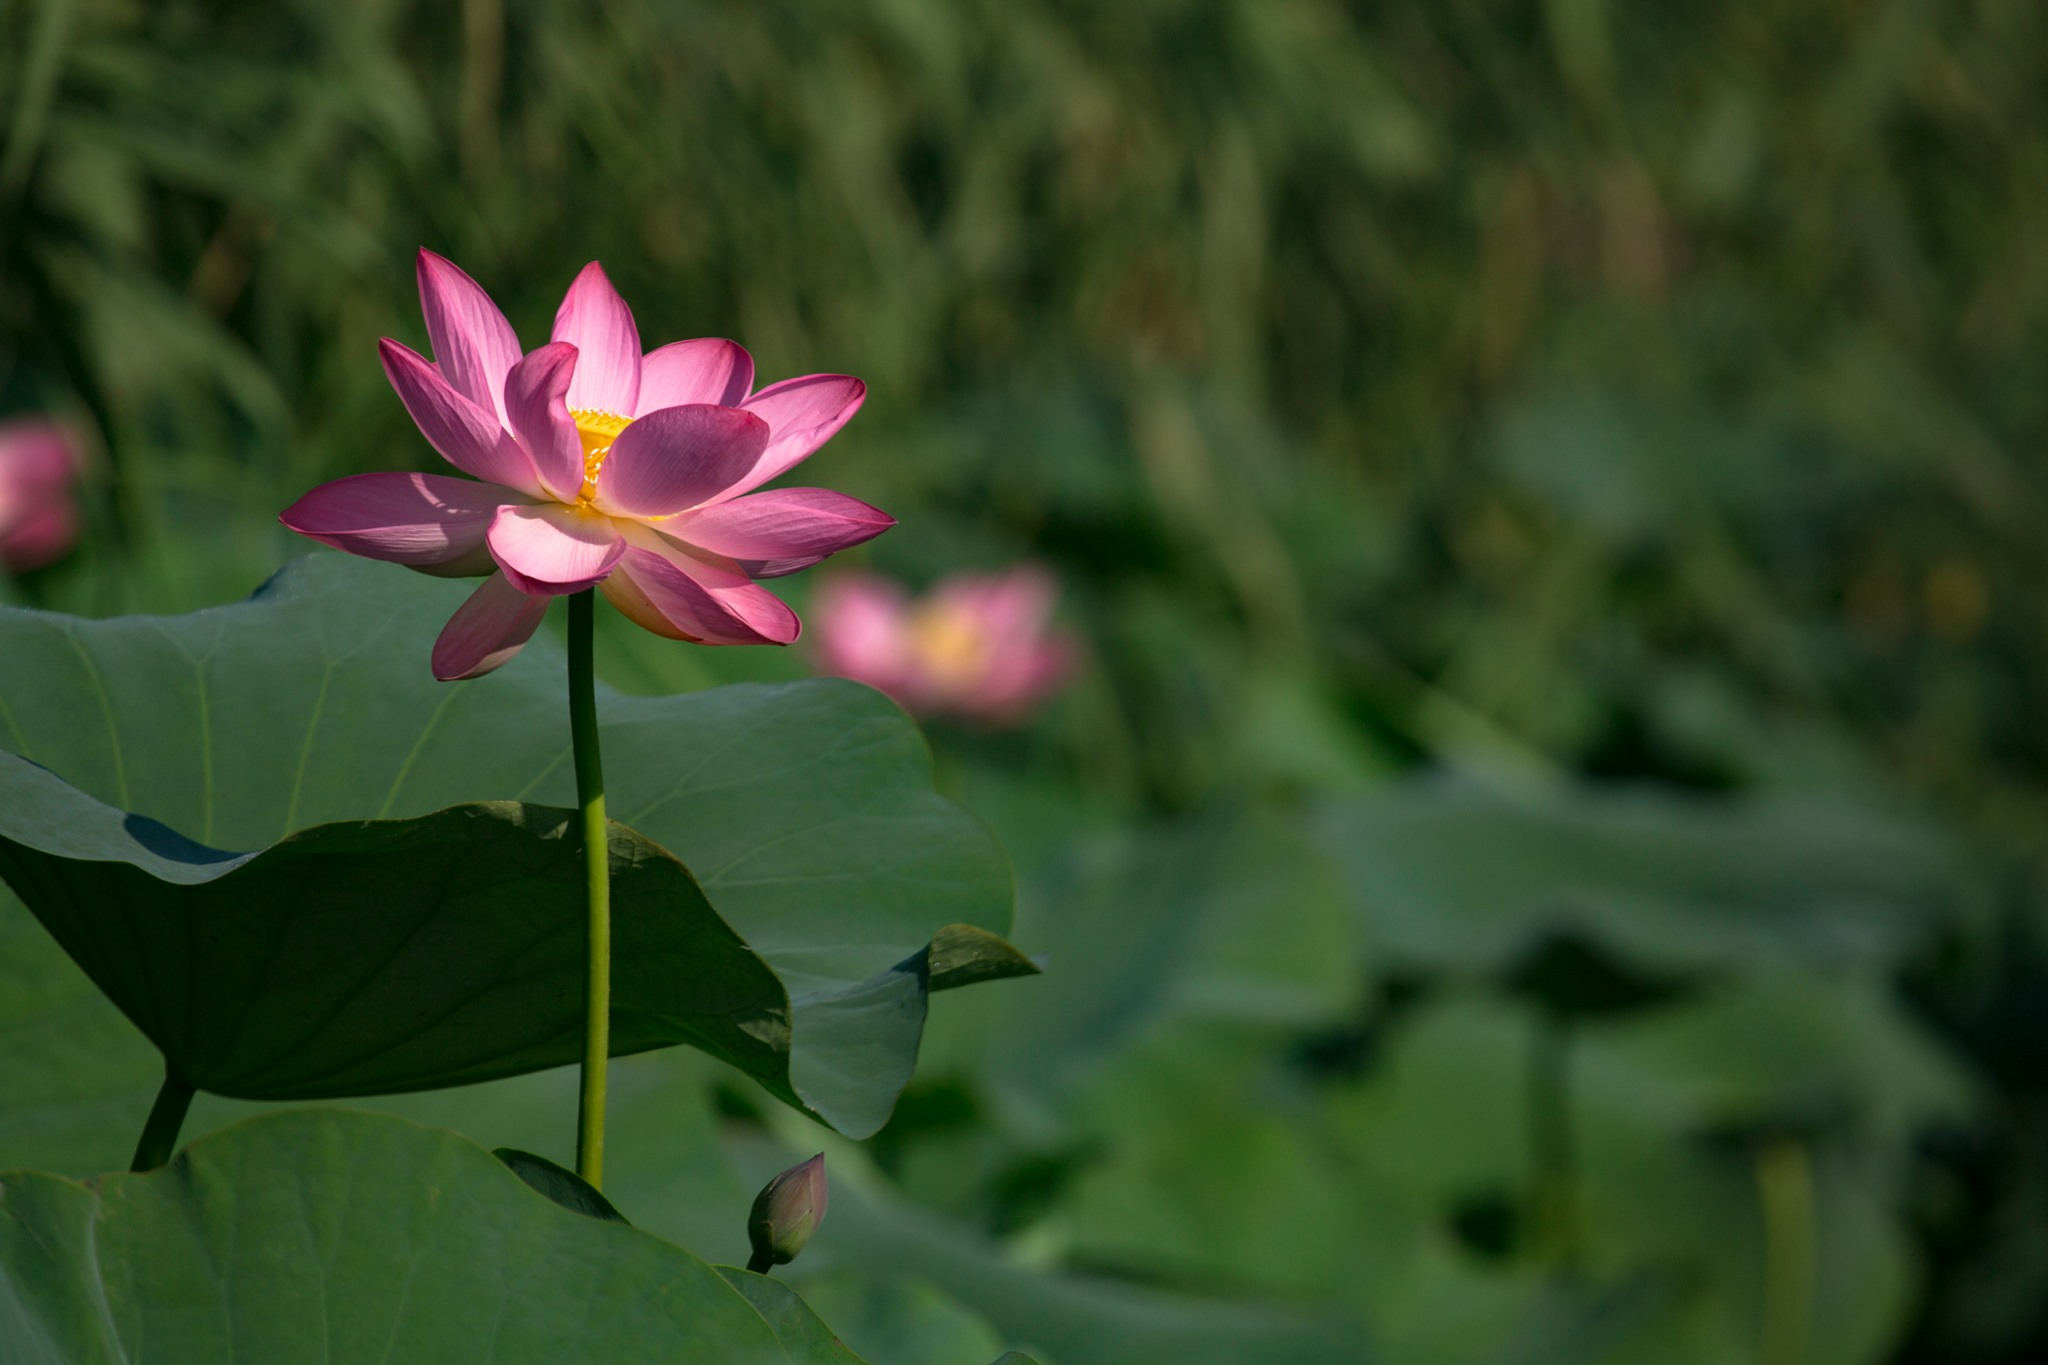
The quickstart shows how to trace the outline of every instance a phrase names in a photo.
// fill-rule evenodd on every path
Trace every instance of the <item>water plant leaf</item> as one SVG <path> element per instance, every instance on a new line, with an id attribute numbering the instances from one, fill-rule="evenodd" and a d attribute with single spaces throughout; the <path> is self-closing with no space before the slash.
<path id="1" fill-rule="evenodd" d="M 846 1270 L 805 1278 L 801 1286 L 804 1300 L 848 1346 L 865 1358 L 897 1365 L 955 1365 L 996 1360 L 1009 1343 L 983 1318 L 922 1279 L 888 1273 L 887 1266 L 867 1266 L 852 1274 Z"/>
<path id="2" fill-rule="evenodd" d="M 502 802 L 463 806 L 408 820 L 325 824 L 293 835 L 259 854 L 227 857 L 144 829 L 128 861 L 91 861 L 83 854 L 117 850 L 120 826 L 141 826 L 11 755 L 0 755 L 0 777 L 22 766 L 12 790 L 34 790 L 63 835 L 54 851 L 0 839 L 0 867 L 66 950 L 162 1051 L 169 1066 L 193 1086 L 224 1095 L 273 1101 L 373 1094 L 460 1084 L 569 1063 L 580 1055 L 582 971 L 581 856 L 571 812 Z M 788 1044 L 789 1002 L 776 977 L 711 910 L 678 861 L 632 830 L 613 827 L 618 1051 L 691 1041 L 773 1084 Z"/>
<path id="3" fill-rule="evenodd" d="M 751 1303 L 784 1343 L 811 1352 L 816 1359 L 842 1365 L 861 1360 L 836 1335 L 795 1291 L 778 1279 L 731 1266 L 718 1266 L 717 1270 L 733 1288 Z"/>
<path id="4" fill-rule="evenodd" d="M 0 1356 L 27 1365 L 96 1365 L 144 1358 L 182 1360 L 258 1359 L 280 1365 L 410 1360 L 562 1363 L 695 1358 L 765 1365 L 843 1365 L 858 1358 L 814 1337 L 781 1333 L 710 1265 L 646 1232 L 559 1208 L 466 1138 L 385 1116 L 332 1109 L 266 1114 L 194 1143 L 160 1171 L 77 1182 L 30 1171 L 0 1175 Z"/>
<path id="5" fill-rule="evenodd" d="M 920 1280 L 986 1322 L 1000 1338 L 1051 1361 L 1086 1361 L 1109 1365 L 1146 1365 L 1159 1361 L 1204 1365 L 1352 1365 L 1376 1358 L 1348 1310 L 1308 1304 L 1248 1301 L 1219 1291 L 1191 1292 L 1106 1276 L 1025 1266 L 977 1231 L 941 1219 L 877 1184 L 846 1181 L 835 1189 L 830 1221 L 807 1256 L 819 1255 L 817 1271 L 801 1275 L 802 1259 L 789 1272 L 807 1296 L 816 1280 L 833 1280 L 846 1273 L 860 1280 Z M 751 1180 L 787 1164 L 792 1148 L 740 1145 L 736 1153 Z M 837 1307 L 832 1289 L 820 1289 L 819 1308 L 830 1322 Z"/>
<path id="6" fill-rule="evenodd" d="M 947 990 L 982 982 L 1035 974 L 1042 970 L 1039 963 L 999 936 L 971 925 L 957 924 L 944 927 L 935 935 L 925 951 L 930 991 Z"/>
<path id="7" fill-rule="evenodd" d="M 472 684 L 434 684 L 423 653 L 461 587 L 323 554 L 297 562 L 248 602 L 180 617 L 90 621 L 36 612 L 0 612 L 0 749 L 0 872 L 113 999 L 202 1088 L 249 1098 L 307 1098 L 442 1086 L 573 1060 L 534 1002 L 575 1006 L 575 888 L 559 810 L 494 803 L 444 811 L 484 793 L 566 805 L 572 794 L 559 652 L 540 640 L 512 665 Z M 952 924 L 995 935 L 1008 925 L 1010 873 L 986 831 L 930 789 L 928 759 L 913 726 L 879 693 L 834 681 L 723 688 L 682 698 L 601 698 L 608 797 L 629 830 L 614 830 L 615 867 L 656 945 L 691 935 L 716 949 L 618 954 L 622 973 L 643 985 L 615 1000 L 618 1051 L 689 1040 L 727 1058 L 848 1134 L 879 1128 L 912 1067 L 930 988 L 1033 968 Z M 307 977 L 317 973 L 344 1024 L 327 1040 L 357 1060 L 284 1048 L 235 1014 L 298 1016 Z M 152 922 L 172 903 L 184 907 L 180 928 Z"/>
<path id="8" fill-rule="evenodd" d="M 574 1172 L 544 1157 L 517 1149 L 502 1147 L 491 1151 L 494 1156 L 530 1187 L 560 1206 L 589 1217 L 621 1223 L 630 1223 L 603 1194 Z"/>
<path id="9" fill-rule="evenodd" d="M 1893 961 L 1916 945 L 1954 899 L 1956 880 L 1950 853 L 1927 830 L 1850 806 L 1810 801 L 1740 802 L 1641 790 L 1567 793 L 1540 803 L 1514 801 L 1464 784 L 1437 782 L 1325 804 L 1316 819 L 1328 847 L 1346 870 L 1366 935 L 1395 965 L 1460 974 L 1506 974 L 1561 936 L 1593 944 L 1623 966 L 1651 975 L 1802 965 L 1838 970 Z"/>

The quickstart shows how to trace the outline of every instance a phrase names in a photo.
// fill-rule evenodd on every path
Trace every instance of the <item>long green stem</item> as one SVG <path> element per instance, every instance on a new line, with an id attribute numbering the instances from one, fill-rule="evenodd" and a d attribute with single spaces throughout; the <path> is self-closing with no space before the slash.
<path id="1" fill-rule="evenodd" d="M 1763 1365 L 1802 1365 L 1809 1354 L 1815 1254 L 1815 1219 L 1812 1165 L 1807 1147 L 1797 1139 L 1781 1136 L 1765 1143 L 1755 1154 L 1755 1173 L 1760 1195 L 1763 1229 L 1763 1304 L 1759 1358 Z"/>
<path id="2" fill-rule="evenodd" d="M 1531 1039 L 1529 1109 L 1535 1186 L 1532 1212 L 1537 1256 L 1568 1276 L 1576 1272 L 1580 1241 L 1576 1157 L 1572 1127 L 1570 1067 L 1571 1029 L 1567 1021 L 1545 1014 L 1537 1023 Z"/>
<path id="3" fill-rule="evenodd" d="M 165 1078 L 143 1128 L 130 1169 L 137 1172 L 154 1170 L 164 1165 L 175 1150 L 179 1133 L 194 1095 L 194 1088 L 167 1067 Z"/>
<path id="4" fill-rule="evenodd" d="M 573 750 L 585 861 L 588 916 L 585 1046 L 582 1069 L 578 1125 L 577 1172 L 593 1189 L 601 1188 L 604 1148 L 606 1073 L 609 1051 L 610 951 L 610 911 L 607 830 L 594 690 L 593 649 L 594 591 L 586 590 L 570 596 L 568 675 Z"/>

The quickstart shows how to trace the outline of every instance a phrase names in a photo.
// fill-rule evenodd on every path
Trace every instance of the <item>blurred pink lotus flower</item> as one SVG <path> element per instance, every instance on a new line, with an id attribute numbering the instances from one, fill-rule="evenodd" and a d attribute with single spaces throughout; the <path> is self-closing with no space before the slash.
<path id="1" fill-rule="evenodd" d="M 994 724 L 1014 723 L 1065 680 L 1076 658 L 1072 638 L 1048 627 L 1057 589 L 1049 573 L 1035 566 L 1025 565 L 990 575 L 959 574 L 943 580 L 920 600 L 911 602 L 896 583 L 867 574 L 839 574 L 819 589 L 814 613 L 821 670 L 869 684 L 892 695 L 908 709 L 927 714 L 951 714 Z"/>
<path id="2" fill-rule="evenodd" d="M 865 398 L 863 381 L 845 375 L 808 375 L 752 391 L 753 361 L 743 347 L 721 338 L 678 341 L 644 354 L 632 314 L 595 261 L 578 274 L 557 313 L 550 343 L 522 356 L 511 326 L 483 290 L 453 263 L 423 249 L 418 260 L 419 286 L 434 363 L 389 338 L 380 343 L 385 372 L 425 437 L 466 478 L 388 471 L 347 477 L 313 489 L 280 516 L 286 526 L 336 548 L 443 576 L 490 575 L 446 625 L 432 652 L 433 674 L 442 681 L 475 677 L 503 665 L 532 636 L 551 598 L 597 586 L 627 616 L 656 635 L 708 644 L 790 644 L 801 631 L 795 612 L 756 581 L 794 572 L 894 526 L 893 518 L 849 496 L 816 487 L 752 492 L 814 453 L 852 417 Z"/>
<path id="3" fill-rule="evenodd" d="M 17 573 L 44 566 L 62 557 L 77 540 L 79 515 L 73 489 L 83 465 L 83 449 L 71 429 L 47 418 L 31 418 L 0 424 L 0 566 Z"/>

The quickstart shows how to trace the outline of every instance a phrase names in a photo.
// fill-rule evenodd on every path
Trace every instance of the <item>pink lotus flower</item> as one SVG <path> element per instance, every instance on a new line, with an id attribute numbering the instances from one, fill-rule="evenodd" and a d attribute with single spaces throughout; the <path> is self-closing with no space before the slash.
<path id="1" fill-rule="evenodd" d="M 73 433 L 63 425 L 41 417 L 0 424 L 0 566 L 15 574 L 43 566 L 61 558 L 77 540 L 78 512 L 73 490 L 83 464 L 83 451 Z"/>
<path id="2" fill-rule="evenodd" d="M 281 515 L 284 525 L 335 548 L 445 576 L 490 575 L 448 622 L 432 651 L 433 672 L 441 680 L 476 677 L 505 663 L 530 638 L 551 598 L 597 586 L 630 619 L 661 636 L 707 644 L 790 644 L 801 631 L 795 612 L 755 580 L 791 573 L 890 528 L 893 518 L 849 496 L 814 487 L 752 492 L 819 449 L 860 408 L 866 385 L 847 375 L 809 375 L 750 392 L 754 364 L 743 347 L 723 339 L 680 340 L 643 355 L 634 317 L 595 261 L 578 274 L 556 315 L 551 342 L 522 356 L 512 328 L 483 290 L 452 262 L 422 250 L 418 264 L 419 286 L 434 363 L 389 338 L 380 343 L 386 374 L 425 437 L 456 469 L 474 477 L 390 472 L 355 475 L 315 488 Z"/>
<path id="3" fill-rule="evenodd" d="M 822 671 L 859 680 L 890 694 L 907 708 L 922 713 L 948 713 L 996 724 L 1013 723 L 1064 681 L 1076 658 L 1072 638 L 1048 628 L 1056 590 L 1049 573 L 1029 564 L 991 575 L 958 574 L 939 583 L 922 600 L 912 603 L 897 584 L 865 574 L 841 574 L 820 588 L 815 613 Z"/>

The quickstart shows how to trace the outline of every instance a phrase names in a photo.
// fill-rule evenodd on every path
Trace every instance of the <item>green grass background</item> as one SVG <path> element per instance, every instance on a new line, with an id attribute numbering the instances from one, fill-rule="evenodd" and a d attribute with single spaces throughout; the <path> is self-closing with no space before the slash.
<path id="1" fill-rule="evenodd" d="M 869 405 L 804 474 L 886 507 L 903 526 L 851 558 L 914 581 L 1033 557 L 1056 568 L 1089 661 L 1069 693 L 1020 734 L 933 729 L 943 784 L 997 825 L 1021 867 L 1028 924 L 1063 951 L 1068 986 L 1005 985 L 967 1003 L 873 1158 L 879 1182 L 1037 1272 L 1343 1315 L 1390 1360 L 2027 1361 L 2048 1347 L 2048 1024 L 2040 931 L 2048 845 L 2048 497 L 2048 11 L 2022 0 L 1339 3 L 1335 0 L 287 3 L 0 0 L 0 411 L 60 410 L 98 434 L 87 539 L 69 560 L 5 586 L 14 601 L 92 614 L 185 610 L 243 595 L 300 548 L 273 519 L 305 487 L 355 470 L 433 466 L 374 361 L 379 335 L 424 347 L 410 258 L 429 245 L 482 280 L 533 345 L 576 268 L 601 258 L 652 340 L 728 334 L 752 349 L 764 379 L 828 369 L 866 377 Z M 1549 1100 L 1488 1114 L 1546 1074 L 1527 1055 L 1556 1018 L 1591 1059 L 1572 1070 L 1582 1247 L 1559 1252 Z M 644 692 L 804 671 L 803 652 L 691 651 L 611 630 L 603 671 Z M 1823 806 L 1943 842 L 1946 873 L 1848 882 L 1793 811 Z M 1727 909 L 1785 926 L 1911 922 L 1856 953 L 1696 948 Z M 1445 858 L 1405 872 L 1398 856 L 1446 782 L 1484 809 Z M 1481 901 L 1521 916 L 1520 958 L 1458 916 Z M 1457 880 L 1467 863 L 1500 871 L 1491 902 Z M 1669 857 L 1641 821 L 1682 826 Z M 1811 1070 L 1759 1078 L 1804 1047 Z M 1073 1023 L 1030 1031 L 1054 1000 Z"/>

